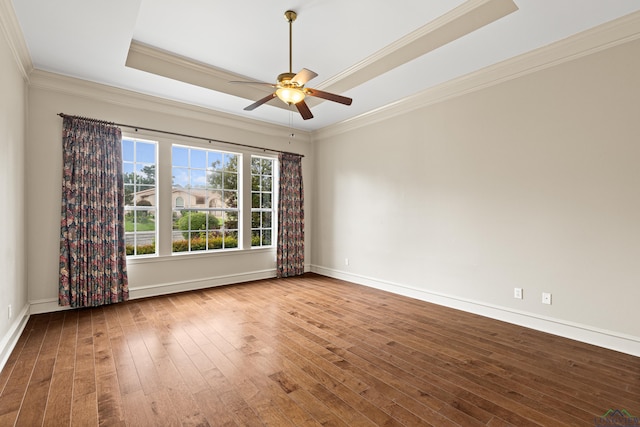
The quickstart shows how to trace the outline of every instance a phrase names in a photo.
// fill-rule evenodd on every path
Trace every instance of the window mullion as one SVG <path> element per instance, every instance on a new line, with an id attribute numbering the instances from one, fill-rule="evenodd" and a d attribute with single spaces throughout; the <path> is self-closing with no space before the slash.
<path id="1" fill-rule="evenodd" d="M 158 239 L 159 243 L 158 252 L 159 256 L 166 256 L 171 255 L 172 251 L 172 199 L 171 195 L 172 191 L 172 176 L 171 153 L 171 144 L 163 143 L 158 144 L 159 155 L 158 158 L 158 170 L 157 182 L 159 195 L 158 200 Z"/>
<path id="2" fill-rule="evenodd" d="M 242 248 L 251 248 L 251 238 L 252 234 L 251 227 L 251 221 L 252 217 L 251 212 L 251 200 L 252 194 L 251 187 L 252 183 L 251 170 L 251 166 L 252 156 L 248 155 L 243 156 L 242 175 L 241 186 L 239 189 L 242 196 L 240 205 L 242 222 L 241 230 L 242 242 Z"/>

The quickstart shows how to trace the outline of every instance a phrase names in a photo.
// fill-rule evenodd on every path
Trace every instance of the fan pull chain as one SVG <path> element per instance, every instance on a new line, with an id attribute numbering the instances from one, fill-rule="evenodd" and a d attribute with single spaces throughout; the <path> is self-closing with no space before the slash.
<path id="1" fill-rule="evenodd" d="M 289 113 L 289 126 L 290 130 L 289 139 L 289 145 L 291 145 L 292 141 L 292 140 L 295 136 L 295 134 L 293 130 L 293 113 L 291 110 Z"/>

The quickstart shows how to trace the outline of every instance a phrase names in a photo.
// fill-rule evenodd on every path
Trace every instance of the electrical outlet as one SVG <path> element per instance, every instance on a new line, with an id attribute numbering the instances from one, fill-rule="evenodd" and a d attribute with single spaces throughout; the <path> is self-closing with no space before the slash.
<path id="1" fill-rule="evenodd" d="M 345 258 L 345 265 L 348 266 L 349 264 L 349 259 L 347 258 Z"/>
<path id="2" fill-rule="evenodd" d="M 521 288 L 514 288 L 514 298 L 519 299 L 523 299 L 523 289 Z"/>
<path id="3" fill-rule="evenodd" d="M 550 293 L 542 293 L 542 303 L 544 304 L 551 305 L 552 301 L 552 294 Z"/>
<path id="4" fill-rule="evenodd" d="M 12 317 L 12 306 L 10 303 L 8 306 L 8 319 L 11 319 Z"/>

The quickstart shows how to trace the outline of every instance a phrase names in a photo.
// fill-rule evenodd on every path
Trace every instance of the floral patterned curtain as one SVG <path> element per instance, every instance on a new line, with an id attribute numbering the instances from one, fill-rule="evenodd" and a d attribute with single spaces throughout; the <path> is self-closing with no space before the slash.
<path id="1" fill-rule="evenodd" d="M 304 199 L 302 173 L 301 156 L 282 152 L 279 156 L 280 170 L 279 200 L 278 211 L 277 271 L 277 277 L 286 277 L 304 274 Z"/>
<path id="2" fill-rule="evenodd" d="M 128 284 L 124 232 L 124 193 L 122 169 L 121 131 L 118 127 L 94 120 L 64 116 L 62 137 L 63 147 L 63 167 L 59 279 L 59 306 L 85 307 L 96 306 L 128 300 Z"/>

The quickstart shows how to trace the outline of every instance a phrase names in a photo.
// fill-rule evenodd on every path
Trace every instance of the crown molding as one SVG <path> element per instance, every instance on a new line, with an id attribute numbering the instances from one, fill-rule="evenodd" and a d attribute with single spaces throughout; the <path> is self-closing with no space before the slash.
<path id="1" fill-rule="evenodd" d="M 242 117 L 231 114 L 180 102 L 106 85 L 36 69 L 30 75 L 29 88 L 43 89 L 95 101 L 105 102 L 114 105 L 171 115 L 184 118 L 197 120 L 213 124 L 269 136 L 280 137 L 290 134 L 291 130 L 287 127 Z M 301 137 L 304 142 L 310 142 L 310 133 L 296 129 L 296 138 Z"/>
<path id="2" fill-rule="evenodd" d="M 551 44 L 493 65 L 425 90 L 406 98 L 344 121 L 316 131 L 312 133 L 315 142 L 398 116 L 406 113 L 473 92 L 549 68 L 620 45 L 636 40 L 640 38 L 640 11 L 628 15 Z"/>
<path id="3" fill-rule="evenodd" d="M 29 51 L 27 46 L 11 0 L 0 0 L 0 27 L 5 38 L 14 57 L 16 63 L 25 81 L 29 81 L 29 76 L 33 69 L 33 65 Z"/>

